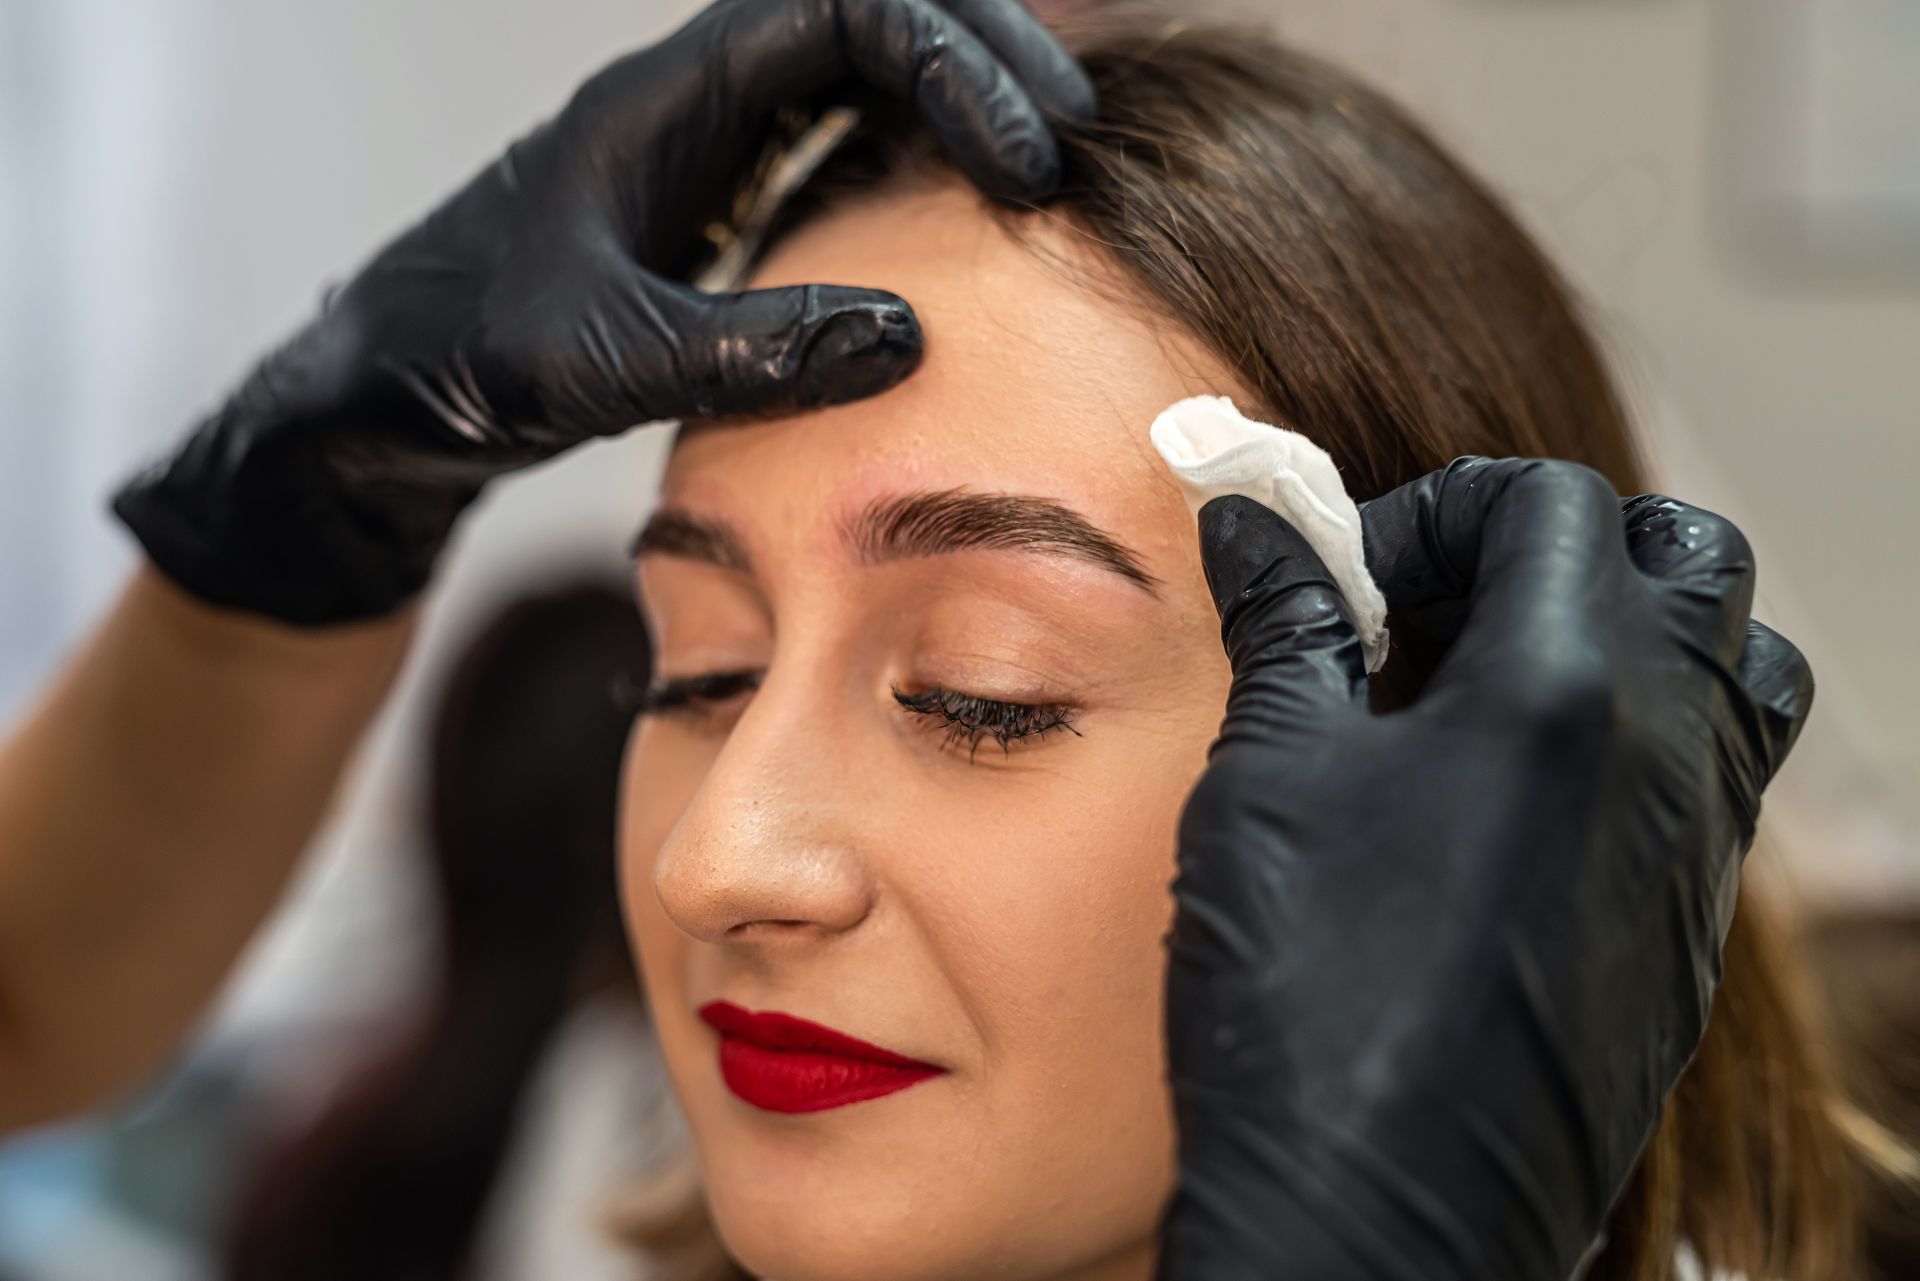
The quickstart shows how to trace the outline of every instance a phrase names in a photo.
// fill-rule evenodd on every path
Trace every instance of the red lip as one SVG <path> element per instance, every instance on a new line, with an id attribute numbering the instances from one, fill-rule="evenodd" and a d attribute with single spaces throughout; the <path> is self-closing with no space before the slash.
<path id="1" fill-rule="evenodd" d="M 724 1082 L 743 1101 L 767 1111 L 801 1113 L 830 1109 L 891 1094 L 944 1072 L 942 1068 L 914 1060 L 803 1019 L 777 1012 L 753 1013 L 729 1002 L 715 1000 L 699 1008 L 698 1015 L 720 1033 L 719 1064 Z"/>

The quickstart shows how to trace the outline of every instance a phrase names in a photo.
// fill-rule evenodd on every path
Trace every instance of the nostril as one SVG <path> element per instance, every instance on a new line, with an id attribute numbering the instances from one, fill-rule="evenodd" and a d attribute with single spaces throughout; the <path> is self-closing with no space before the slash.
<path id="1" fill-rule="evenodd" d="M 789 932 L 798 930 L 819 928 L 819 922 L 802 919 L 786 919 L 777 918 L 746 921 L 733 926 L 727 931 L 731 935 L 738 936 L 757 931 Z"/>

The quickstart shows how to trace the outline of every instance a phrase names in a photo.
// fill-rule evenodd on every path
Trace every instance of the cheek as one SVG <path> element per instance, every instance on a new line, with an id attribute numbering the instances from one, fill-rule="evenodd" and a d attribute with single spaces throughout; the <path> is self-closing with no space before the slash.
<path id="1" fill-rule="evenodd" d="M 1009 807 L 1002 812 L 1005 841 L 990 860 L 975 860 L 970 901 L 981 912 L 978 933 L 988 939 L 977 955 L 1002 962 L 981 977 L 1010 985 L 988 1017 L 1030 1019 L 1064 1027 L 1061 1019 L 1136 994 L 1149 969 L 1168 900 L 1165 887 L 1172 868 L 1168 839 L 1172 824 L 1165 808 L 1137 791 L 1125 797 L 1084 794 L 1052 799 L 1041 808 Z"/>
<path id="2" fill-rule="evenodd" d="M 1009 1024 L 1008 1044 L 1034 1039 L 1095 1047 L 1121 1036 L 1133 1052 L 1149 1046 L 1141 1070 L 1156 1084 L 1161 1078 L 1159 1013 L 1179 816 L 1214 739 L 1231 674 L 1217 644 L 1168 645 L 1168 662 L 1182 676 L 1155 703 L 1098 713 L 1083 722 L 1084 738 L 1037 751 L 1045 754 L 1045 775 L 980 796 L 963 786 L 971 818 L 956 811 L 946 819 L 972 838 L 959 875 L 940 887 L 952 913 L 966 914 L 964 937 L 947 950 L 954 965 L 969 968 L 981 994 L 977 1014 L 982 1025 Z M 929 902 L 924 909 L 937 917 L 942 905 Z"/>
<path id="3" fill-rule="evenodd" d="M 1046 776 L 1000 786 L 991 800 L 938 799 L 929 828 L 966 834 L 935 847 L 912 879 L 913 912 L 984 1041 L 980 1125 L 1018 1152 L 1017 1164 L 1036 1173 L 1024 1185 L 1077 1187 L 1091 1229 L 1118 1232 L 1152 1214 L 1171 1176 L 1172 1124 L 1164 1083 L 1163 1019 L 1164 936 L 1171 920 L 1175 832 L 1181 807 L 1202 766 L 1218 718 L 1213 704 L 1153 724 L 1088 724 L 1086 740 L 1062 745 Z"/>
<path id="4" fill-rule="evenodd" d="M 949 887 L 954 902 L 967 903 L 976 915 L 972 954 L 987 961 L 979 980 L 1000 987 L 981 1014 L 985 1022 L 1015 1019 L 1067 1035 L 1095 1037 L 1155 1024 L 1147 997 L 1157 997 L 1161 976 L 1161 938 L 1170 919 L 1174 837 L 1180 807 L 1204 759 L 1205 737 L 1122 735 L 1110 730 L 1108 745 L 1095 738 L 1069 746 L 1077 757 L 1046 785 L 1008 796 L 995 809 L 991 842 L 971 853 L 966 884 Z"/>

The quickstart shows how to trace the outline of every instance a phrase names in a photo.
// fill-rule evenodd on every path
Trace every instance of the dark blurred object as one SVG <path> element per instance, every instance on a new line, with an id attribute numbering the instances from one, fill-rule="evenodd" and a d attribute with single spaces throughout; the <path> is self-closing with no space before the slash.
<path id="1" fill-rule="evenodd" d="M 456 667 L 440 699 L 433 730 L 428 845 L 442 917 L 442 969 L 429 1004 L 412 1027 L 348 1078 L 316 1120 L 268 1147 L 235 1207 L 224 1274 L 234 1281 L 450 1281 L 465 1274 L 483 1213 L 509 1147 L 527 1085 L 564 1015 L 577 1002 L 618 983 L 639 997 L 619 917 L 615 870 L 618 774 L 629 722 L 615 688 L 646 680 L 650 649 L 630 593 L 592 584 L 519 600 L 490 623 Z"/>
<path id="2" fill-rule="evenodd" d="M 1826 999 L 1838 1063 L 1849 1096 L 1863 1109 L 1855 1124 L 1871 1132 L 1861 1136 L 1864 1146 L 1885 1150 L 1880 1165 L 1893 1176 L 1871 1179 L 1867 1198 L 1869 1275 L 1889 1281 L 1920 1279 L 1920 1141 L 1920 905 L 1909 909 L 1838 912 L 1818 918 L 1806 928 L 1802 944 Z"/>

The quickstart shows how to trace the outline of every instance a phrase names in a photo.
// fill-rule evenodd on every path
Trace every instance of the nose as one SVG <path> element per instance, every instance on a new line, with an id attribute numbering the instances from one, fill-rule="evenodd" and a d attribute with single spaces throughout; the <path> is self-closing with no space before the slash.
<path id="1" fill-rule="evenodd" d="M 771 672 L 729 735 L 676 829 L 656 856 L 654 889 L 668 917 L 685 932 L 704 941 L 739 947 L 798 945 L 848 931 L 865 919 L 873 905 L 874 883 L 860 849 L 860 814 L 873 798 L 860 797 L 858 776 L 832 748 L 836 735 L 822 728 L 839 712 L 824 706 L 817 691 L 784 688 Z"/>

